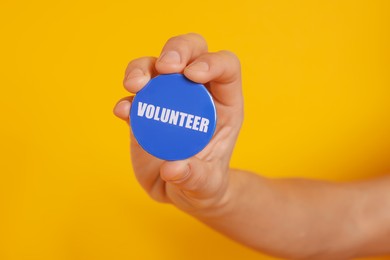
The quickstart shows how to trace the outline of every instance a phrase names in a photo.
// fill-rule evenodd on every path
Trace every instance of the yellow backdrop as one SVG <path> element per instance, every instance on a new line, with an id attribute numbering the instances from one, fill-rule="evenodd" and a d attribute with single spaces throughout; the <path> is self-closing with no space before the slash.
<path id="1" fill-rule="evenodd" d="M 197 32 L 205 36 L 212 51 L 228 49 L 236 53 L 242 61 L 245 102 L 245 122 L 232 161 L 232 166 L 252 170 L 269 177 L 288 177 L 295 176 L 336 180 L 349 180 L 382 174 L 390 170 L 390 35 L 390 1 L 260 1 L 256 0 L 224 1 L 199 0 L 195 1 L 160 0 L 142 1 L 22 1 L 0 0 L 0 80 L 1 84 L 0 107 L 0 259 L 274 259 L 251 251 L 218 234 L 171 206 L 159 204 L 151 200 L 136 183 L 130 164 L 127 126 L 112 115 L 112 108 L 116 100 L 127 94 L 121 84 L 125 67 L 131 59 L 146 55 L 157 55 L 168 37 L 187 32 Z"/>

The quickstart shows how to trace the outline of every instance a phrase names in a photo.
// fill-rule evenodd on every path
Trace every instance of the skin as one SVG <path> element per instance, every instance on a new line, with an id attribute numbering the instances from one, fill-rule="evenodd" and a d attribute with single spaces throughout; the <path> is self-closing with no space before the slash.
<path id="1" fill-rule="evenodd" d="M 243 119 L 243 104 L 240 65 L 238 58 L 229 51 L 208 52 L 206 41 L 198 34 L 186 34 L 170 38 L 163 48 L 160 57 L 145 57 L 133 60 L 128 65 L 123 83 L 125 88 L 132 93 L 138 93 L 152 77 L 160 74 L 175 73 L 182 73 L 192 81 L 205 84 L 215 100 L 218 117 L 216 132 L 213 138 L 203 151 L 191 158 L 179 161 L 162 161 L 150 155 L 141 148 L 130 131 L 131 139 L 131 157 L 136 178 L 149 195 L 157 201 L 171 203 L 218 231 L 235 240 L 258 251 L 272 255 L 292 259 L 346 259 L 390 253 L 390 177 L 386 176 L 374 179 L 347 183 L 337 183 L 299 179 L 268 179 L 254 173 L 229 168 L 229 163 Z M 132 97 L 127 97 L 120 100 L 114 108 L 114 114 L 128 123 Z"/>

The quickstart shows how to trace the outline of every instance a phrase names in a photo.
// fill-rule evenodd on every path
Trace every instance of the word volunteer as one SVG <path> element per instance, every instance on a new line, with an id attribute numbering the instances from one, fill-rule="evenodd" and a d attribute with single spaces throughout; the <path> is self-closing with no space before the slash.
<path id="1" fill-rule="evenodd" d="M 165 123 L 176 125 L 197 131 L 207 133 L 209 124 L 209 119 L 190 114 L 162 107 L 156 106 L 142 102 L 138 102 L 138 108 L 137 115 L 140 117 L 146 117 L 147 119 L 151 119 Z"/>

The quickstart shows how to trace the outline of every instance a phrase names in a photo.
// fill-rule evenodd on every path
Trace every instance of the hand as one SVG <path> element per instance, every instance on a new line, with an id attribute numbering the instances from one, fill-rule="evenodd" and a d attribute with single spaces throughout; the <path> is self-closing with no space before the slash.
<path id="1" fill-rule="evenodd" d="M 128 64 L 123 83 L 125 88 L 132 93 L 136 93 L 142 89 L 149 80 L 159 74 L 182 73 L 189 79 L 205 85 L 213 97 L 217 112 L 217 122 L 215 134 L 210 142 L 200 153 L 186 160 L 174 161 L 164 161 L 154 157 L 143 150 L 131 133 L 131 157 L 136 178 L 151 197 L 158 201 L 172 203 L 182 210 L 195 214 L 205 212 L 222 207 L 229 201 L 229 190 L 232 182 L 229 171 L 229 162 L 243 119 L 243 102 L 241 84 L 240 64 L 238 58 L 229 51 L 221 51 L 213 53 L 207 51 L 207 44 L 201 36 L 196 34 L 187 34 L 174 37 L 168 40 L 162 50 L 160 57 L 145 57 L 133 60 Z M 129 123 L 129 113 L 132 97 L 127 97 L 120 100 L 114 108 L 114 114 Z"/>

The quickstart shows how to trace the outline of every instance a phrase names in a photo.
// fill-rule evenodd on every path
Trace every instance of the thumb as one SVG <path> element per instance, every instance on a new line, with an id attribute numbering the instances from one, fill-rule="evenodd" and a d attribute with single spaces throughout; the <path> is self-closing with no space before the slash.
<path id="1" fill-rule="evenodd" d="M 212 172 L 209 164 L 195 157 L 184 160 L 176 161 L 165 161 L 162 165 L 160 169 L 160 177 L 165 181 L 172 184 L 178 188 L 184 191 L 188 194 L 195 196 L 198 198 L 210 197 L 215 190 L 215 187 L 218 186 L 217 176 Z"/>

